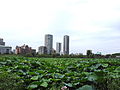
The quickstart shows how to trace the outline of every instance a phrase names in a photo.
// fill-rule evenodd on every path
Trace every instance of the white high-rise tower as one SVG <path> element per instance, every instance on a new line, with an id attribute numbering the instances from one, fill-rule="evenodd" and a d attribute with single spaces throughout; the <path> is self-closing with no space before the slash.
<path id="1" fill-rule="evenodd" d="M 52 54 L 53 44 L 53 35 L 47 34 L 45 36 L 45 45 L 47 49 L 47 54 Z"/>

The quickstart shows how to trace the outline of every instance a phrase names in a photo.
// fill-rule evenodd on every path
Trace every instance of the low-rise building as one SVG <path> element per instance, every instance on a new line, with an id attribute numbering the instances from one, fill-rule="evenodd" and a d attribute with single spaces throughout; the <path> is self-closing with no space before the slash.
<path id="1" fill-rule="evenodd" d="M 32 49 L 32 54 L 33 56 L 36 55 L 36 49 Z"/>
<path id="2" fill-rule="evenodd" d="M 33 49 L 27 45 L 24 44 L 23 46 L 16 46 L 16 48 L 15 53 L 18 54 L 32 54 L 34 52 L 35 54 L 36 50 Z"/>
<path id="3" fill-rule="evenodd" d="M 12 50 L 11 52 L 12 48 L 13 47 L 7 46 L 5 46 L 5 41 L 4 43 L 3 38 L 0 38 L 0 54 L 11 54 Z"/>
<path id="4" fill-rule="evenodd" d="M 38 47 L 38 54 L 47 54 L 47 47 L 45 46 L 42 46 Z"/>
<path id="5" fill-rule="evenodd" d="M 12 48 L 13 47 L 8 46 L 0 45 L 0 54 L 11 54 L 12 50 L 11 52 Z"/>
<path id="6" fill-rule="evenodd" d="M 5 42 L 3 42 L 3 38 L 0 38 L 0 45 L 4 45 L 5 47 Z"/>

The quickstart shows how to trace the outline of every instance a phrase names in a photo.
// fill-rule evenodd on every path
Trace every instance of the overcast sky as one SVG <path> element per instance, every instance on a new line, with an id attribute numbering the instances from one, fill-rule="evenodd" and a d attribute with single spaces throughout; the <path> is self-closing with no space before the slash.
<path id="1" fill-rule="evenodd" d="M 63 45 L 63 36 L 65 35 L 69 35 L 70 37 L 70 52 L 73 53 L 86 53 L 86 50 L 89 49 L 93 50 L 94 53 L 97 53 L 99 50 L 103 54 L 111 53 L 120 52 L 120 0 L 0 0 L 0 37 L 3 38 L 6 43 L 7 46 L 12 46 L 14 50 L 16 45 L 20 46 L 24 44 L 27 44 L 32 47 L 36 49 L 40 46 L 44 46 L 44 38 L 45 34 L 52 34 L 54 40 L 53 45 L 54 43 L 54 49 L 56 46 L 56 42 L 61 42 Z"/>

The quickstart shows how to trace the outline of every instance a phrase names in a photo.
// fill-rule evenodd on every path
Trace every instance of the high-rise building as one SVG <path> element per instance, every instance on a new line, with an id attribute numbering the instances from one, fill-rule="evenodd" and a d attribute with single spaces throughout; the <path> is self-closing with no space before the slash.
<path id="1" fill-rule="evenodd" d="M 53 44 L 53 35 L 47 34 L 45 36 L 45 45 L 47 49 L 47 54 L 52 54 Z"/>
<path id="2" fill-rule="evenodd" d="M 40 46 L 38 49 L 38 54 L 47 54 L 47 48 L 44 46 Z"/>
<path id="3" fill-rule="evenodd" d="M 60 54 L 61 50 L 61 43 L 57 42 L 56 45 L 56 53 L 59 54 Z"/>
<path id="4" fill-rule="evenodd" d="M 65 54 L 69 54 L 69 36 L 67 35 L 64 36 L 63 47 L 63 53 Z"/>

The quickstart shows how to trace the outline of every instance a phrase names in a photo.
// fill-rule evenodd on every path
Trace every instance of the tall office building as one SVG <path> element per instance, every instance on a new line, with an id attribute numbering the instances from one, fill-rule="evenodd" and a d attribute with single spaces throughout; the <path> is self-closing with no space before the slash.
<path id="1" fill-rule="evenodd" d="M 59 54 L 60 54 L 61 50 L 61 43 L 57 42 L 56 45 L 56 53 Z"/>
<path id="2" fill-rule="evenodd" d="M 69 54 L 69 36 L 67 35 L 64 36 L 63 49 L 63 53 L 65 54 Z"/>
<path id="3" fill-rule="evenodd" d="M 47 54 L 52 54 L 53 44 L 53 35 L 47 34 L 45 36 L 45 45 L 47 49 Z"/>

